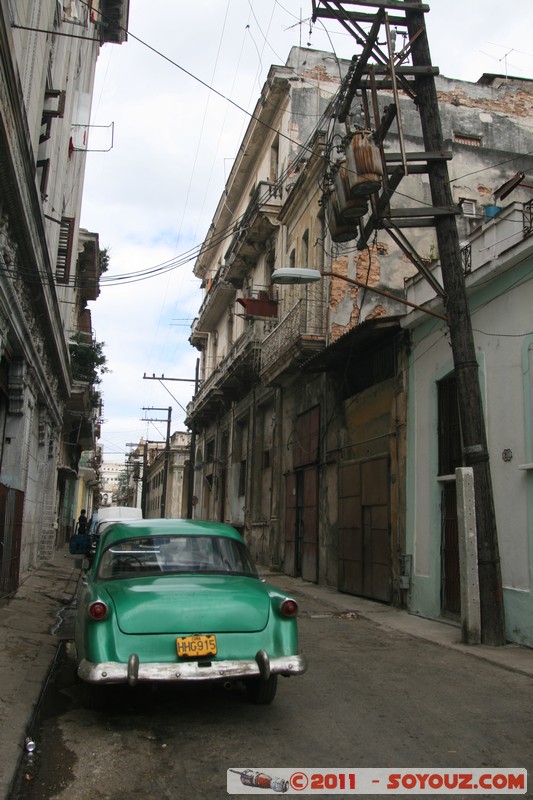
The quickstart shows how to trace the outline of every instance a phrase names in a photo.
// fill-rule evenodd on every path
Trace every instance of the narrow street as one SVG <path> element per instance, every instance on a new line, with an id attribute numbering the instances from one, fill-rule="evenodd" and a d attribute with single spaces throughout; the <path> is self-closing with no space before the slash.
<path id="1" fill-rule="evenodd" d="M 301 595 L 301 643 L 309 658 L 310 668 L 302 678 L 282 679 L 273 706 L 251 706 L 239 685 L 228 690 L 220 685 L 186 686 L 135 691 L 113 688 L 106 711 L 90 711 L 82 708 L 80 685 L 76 682 L 69 642 L 65 640 L 47 687 L 32 734 L 37 746 L 33 756 L 25 756 L 12 800 L 114 800 L 120 796 L 153 800 L 198 797 L 214 800 L 226 797 L 226 769 L 233 767 L 257 768 L 424 767 L 533 767 L 533 685 L 528 677 L 406 634 L 382 628 L 352 612 L 342 612 L 323 601 Z M 68 613 L 62 636 L 68 634 Z"/>

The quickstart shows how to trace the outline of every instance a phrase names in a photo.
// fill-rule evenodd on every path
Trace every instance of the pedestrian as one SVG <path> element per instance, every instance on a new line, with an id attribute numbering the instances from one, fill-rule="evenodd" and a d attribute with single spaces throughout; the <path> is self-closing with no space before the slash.
<path id="1" fill-rule="evenodd" d="M 87 524 L 88 522 L 85 509 L 81 509 L 80 515 L 78 519 L 77 528 L 77 534 L 81 535 L 85 535 L 87 532 Z"/>

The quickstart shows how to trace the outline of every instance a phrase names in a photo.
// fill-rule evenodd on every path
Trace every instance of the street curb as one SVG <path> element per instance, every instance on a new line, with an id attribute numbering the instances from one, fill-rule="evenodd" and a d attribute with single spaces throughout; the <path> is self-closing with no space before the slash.
<path id="1" fill-rule="evenodd" d="M 273 571 L 266 567 L 257 566 L 261 576 L 281 589 L 315 599 L 341 611 L 352 612 L 364 619 L 389 630 L 394 630 L 451 649 L 511 671 L 533 678 L 533 649 L 508 642 L 504 647 L 493 647 L 481 644 L 469 645 L 461 642 L 461 626 L 445 620 L 434 620 L 419 616 L 408 611 L 357 596 L 341 593 L 336 588 L 312 583 L 304 580 Z"/>
<path id="2" fill-rule="evenodd" d="M 0 607 L 0 753 L 0 798 L 9 798 L 24 753 L 25 741 L 38 712 L 43 692 L 54 664 L 61 641 L 54 635 L 53 629 L 62 608 L 72 602 L 79 580 L 80 572 L 65 547 L 55 552 L 52 560 L 46 562 L 38 569 L 29 571 L 24 577 L 15 595 Z"/>

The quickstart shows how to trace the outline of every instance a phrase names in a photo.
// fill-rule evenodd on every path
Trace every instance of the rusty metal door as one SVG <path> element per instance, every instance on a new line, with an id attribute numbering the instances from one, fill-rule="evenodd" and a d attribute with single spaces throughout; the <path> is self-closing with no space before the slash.
<path id="1" fill-rule="evenodd" d="M 285 557 L 284 570 L 286 574 L 293 576 L 298 575 L 297 560 L 297 482 L 295 473 L 290 473 L 286 475 L 285 488 Z"/>
<path id="2" fill-rule="evenodd" d="M 461 607 L 460 596 L 460 570 L 458 536 L 457 499 L 455 482 L 445 483 L 442 492 L 442 506 L 441 515 L 442 519 L 441 558 L 441 608 L 443 614 L 456 616 L 460 614 Z"/>
<path id="3" fill-rule="evenodd" d="M 0 598 L 11 594 L 18 588 L 19 574 L 23 508 L 24 496 L 23 492 L 12 489 L 0 484 Z"/>
<path id="4" fill-rule="evenodd" d="M 390 478 L 389 457 L 383 457 L 346 465 L 339 471 L 339 590 L 386 602 L 392 602 L 392 561 L 390 527 Z"/>
<path id="5" fill-rule="evenodd" d="M 320 436 L 320 408 L 315 406 L 297 417 L 293 445 L 293 463 L 294 471 L 286 476 L 285 525 L 285 572 L 290 575 L 302 577 L 306 580 L 316 582 L 318 577 L 318 471 Z"/>
<path id="6" fill-rule="evenodd" d="M 297 471 L 286 476 L 285 537 L 285 573 L 294 576 L 300 576 L 309 581 L 316 582 L 318 574 L 318 467 L 311 467 Z"/>
<path id="7" fill-rule="evenodd" d="M 441 505 L 441 613 L 456 616 L 460 614 L 460 575 L 456 487 L 454 481 L 446 481 L 442 483 Z M 453 476 L 456 468 L 462 465 L 461 435 L 457 391 L 455 376 L 451 375 L 438 383 L 438 428 L 439 476 Z"/>
<path id="8" fill-rule="evenodd" d="M 299 517 L 301 521 L 300 533 L 301 547 L 301 577 L 305 580 L 316 582 L 318 578 L 318 467 L 310 467 L 300 471 L 298 476 L 302 491 L 298 493 L 301 498 L 301 504 L 299 508 Z"/>

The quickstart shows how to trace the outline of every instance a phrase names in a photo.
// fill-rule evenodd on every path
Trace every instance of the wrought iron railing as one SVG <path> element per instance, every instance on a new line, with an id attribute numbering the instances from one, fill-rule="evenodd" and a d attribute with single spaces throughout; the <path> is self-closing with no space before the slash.
<path id="1" fill-rule="evenodd" d="M 523 204 L 523 223 L 524 237 L 530 236 L 533 231 L 533 200 Z"/>
<path id="2" fill-rule="evenodd" d="M 214 391 L 224 384 L 227 373 L 239 359 L 252 359 L 252 364 L 256 355 L 259 363 L 261 344 L 265 336 L 275 323 L 275 320 L 257 319 L 250 322 L 242 335 L 238 337 L 227 354 L 218 363 L 213 370 L 201 384 L 198 391 L 193 400 L 187 407 L 187 413 L 193 413 L 194 409 L 199 403 L 204 402 L 209 393 Z M 257 362 L 257 371 L 259 365 Z"/>
<path id="3" fill-rule="evenodd" d="M 467 274 L 471 272 L 472 266 L 472 247 L 470 243 L 465 246 L 460 251 L 463 268 L 464 273 Z"/>
<path id="4" fill-rule="evenodd" d="M 296 304 L 285 316 L 272 332 L 264 339 L 261 352 L 261 371 L 265 370 L 281 358 L 284 353 L 288 351 L 304 336 L 324 336 L 326 324 L 323 301 L 319 300 L 308 301 L 300 299 Z"/>

